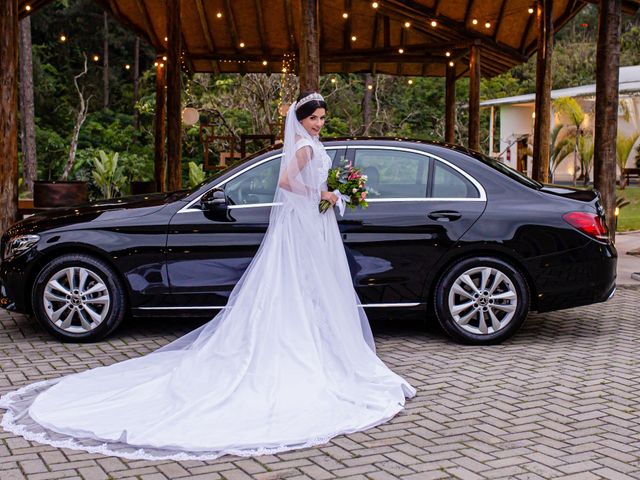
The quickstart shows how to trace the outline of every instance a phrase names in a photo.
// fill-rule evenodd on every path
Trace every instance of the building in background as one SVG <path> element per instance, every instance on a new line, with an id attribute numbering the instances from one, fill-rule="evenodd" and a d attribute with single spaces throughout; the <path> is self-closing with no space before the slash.
<path id="1" fill-rule="evenodd" d="M 481 107 L 492 109 L 490 132 L 493 131 L 495 111 L 498 111 L 499 134 L 500 138 L 499 149 L 494 148 L 494 141 L 490 142 L 491 155 L 497 157 L 510 166 L 531 175 L 531 160 L 534 120 L 535 94 L 522 95 L 488 100 L 481 102 Z M 618 131 L 620 135 L 631 136 L 640 132 L 640 65 L 620 68 L 619 81 L 620 104 L 618 114 Z M 562 89 L 552 90 L 551 95 L 552 100 L 564 97 L 574 98 L 582 108 L 586 116 L 581 128 L 588 135 L 594 126 L 594 117 L 596 85 L 594 84 Z M 570 154 L 558 165 L 554 173 L 554 181 L 566 182 L 573 180 L 574 168 L 574 155 Z M 551 129 L 560 124 L 570 125 L 569 119 L 552 108 Z M 635 143 L 627 159 L 626 169 L 636 167 L 635 158 L 640 142 L 640 137 Z M 559 135 L 559 140 L 572 129 L 564 128 Z"/>

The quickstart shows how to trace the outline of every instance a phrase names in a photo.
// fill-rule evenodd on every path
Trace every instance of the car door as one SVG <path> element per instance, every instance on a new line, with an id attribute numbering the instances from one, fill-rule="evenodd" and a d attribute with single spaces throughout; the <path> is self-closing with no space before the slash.
<path id="1" fill-rule="evenodd" d="M 462 234 L 478 219 L 485 207 L 486 197 L 480 184 L 444 159 L 436 158 L 422 151 L 411 148 L 355 145 L 349 148 L 348 158 L 368 176 L 367 185 L 369 189 L 368 208 L 347 211 L 340 225 L 356 288 L 363 304 L 388 306 L 413 305 L 424 302 L 423 293 L 428 274 L 433 269 L 444 252 L 453 247 Z"/>
<path id="2" fill-rule="evenodd" d="M 280 154 L 268 156 L 211 188 L 223 188 L 228 204 L 227 215 L 222 218 L 199 208 L 199 200 L 175 214 L 170 223 L 167 244 L 167 270 L 171 291 L 169 304 L 176 307 L 181 306 L 194 309 L 201 307 L 219 308 L 225 304 L 231 291 L 255 255 L 266 231 L 280 168 Z M 337 149 L 327 149 L 327 153 L 333 158 L 337 154 Z"/>

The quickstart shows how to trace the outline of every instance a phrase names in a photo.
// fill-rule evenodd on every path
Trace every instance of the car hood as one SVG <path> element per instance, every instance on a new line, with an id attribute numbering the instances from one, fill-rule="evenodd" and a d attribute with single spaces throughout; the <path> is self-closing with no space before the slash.
<path id="1" fill-rule="evenodd" d="M 177 199 L 179 195 L 175 193 L 158 193 L 152 194 L 138 195 L 107 200 L 102 200 L 72 207 L 57 208 L 35 214 L 13 225 L 7 233 L 13 235 L 55 229 L 69 225 L 75 225 L 85 222 L 104 221 L 135 218 L 151 214 L 163 207 L 164 205 Z"/>

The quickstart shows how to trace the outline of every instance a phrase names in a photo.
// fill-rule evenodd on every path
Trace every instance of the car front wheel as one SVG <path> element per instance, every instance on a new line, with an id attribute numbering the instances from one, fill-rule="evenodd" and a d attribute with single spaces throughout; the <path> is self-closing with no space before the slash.
<path id="1" fill-rule="evenodd" d="M 491 257 L 479 257 L 460 260 L 449 268 L 440 279 L 435 290 L 434 306 L 439 323 L 450 336 L 459 341 L 470 344 L 489 344 L 498 343 L 510 337 L 520 328 L 528 313 L 530 297 L 527 282 L 521 273 L 508 263 L 500 259 Z"/>
<path id="2" fill-rule="evenodd" d="M 125 293 L 121 282 L 111 267 L 104 262 L 89 255 L 77 254 L 67 254 L 54 259 L 43 268 L 35 280 L 32 292 L 32 303 L 35 316 L 41 325 L 53 335 L 65 341 L 75 342 L 96 341 L 110 334 L 122 321 L 125 315 Z"/>

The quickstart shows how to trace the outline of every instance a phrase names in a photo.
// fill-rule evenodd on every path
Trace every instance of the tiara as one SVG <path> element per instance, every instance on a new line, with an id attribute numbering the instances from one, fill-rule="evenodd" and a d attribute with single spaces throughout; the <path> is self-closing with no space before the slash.
<path id="1" fill-rule="evenodd" d="M 316 100 L 317 101 L 324 101 L 324 98 L 318 93 L 314 92 L 301 99 L 296 105 L 295 109 L 298 110 L 300 106 L 310 101 Z"/>

